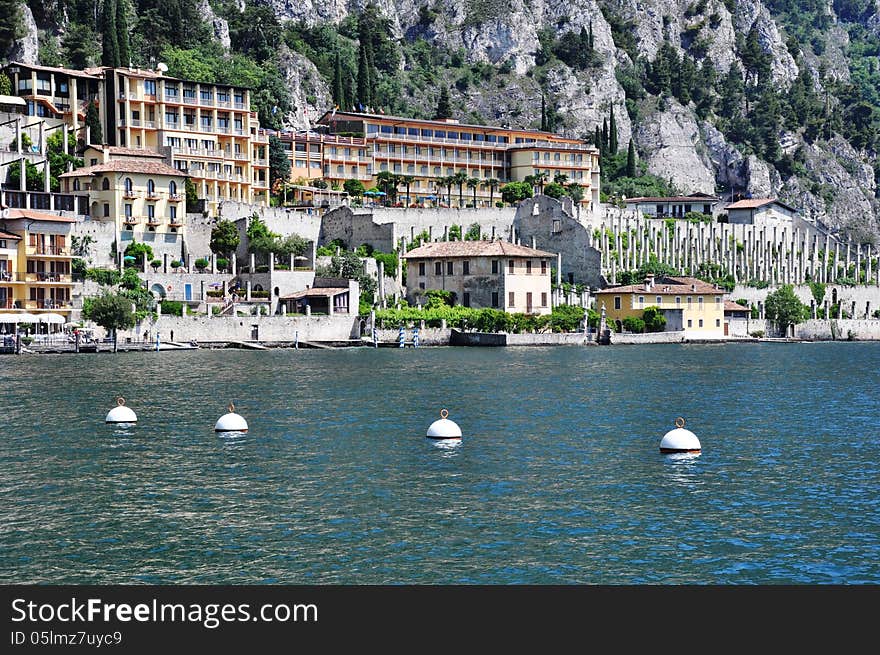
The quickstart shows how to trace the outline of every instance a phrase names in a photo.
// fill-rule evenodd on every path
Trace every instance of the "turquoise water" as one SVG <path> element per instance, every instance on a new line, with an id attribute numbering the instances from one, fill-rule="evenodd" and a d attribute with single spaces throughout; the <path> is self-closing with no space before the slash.
<path id="1" fill-rule="evenodd" d="M 880 583 L 880 399 L 877 392 L 880 344 L 820 343 L 472 349 L 368 349 L 273 351 L 205 351 L 0 358 L 3 415 L 0 448 L 0 581 L 20 583 L 430 583 L 634 583 Z M 659 440 L 680 414 L 703 443 L 702 456 L 681 458 L 659 455 Z M 438 448 L 422 436 L 444 406 L 466 435 L 460 447 Z M 231 399 L 251 426 L 245 436 L 217 438 L 212 427 Z M 116 393 L 123 393 L 141 421 L 134 428 L 113 428 L 102 423 Z"/>

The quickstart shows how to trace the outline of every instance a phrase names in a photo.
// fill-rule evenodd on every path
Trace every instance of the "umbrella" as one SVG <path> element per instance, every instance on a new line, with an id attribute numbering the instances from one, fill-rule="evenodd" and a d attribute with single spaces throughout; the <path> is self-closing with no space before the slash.
<path id="1" fill-rule="evenodd" d="M 46 313 L 44 314 L 40 314 L 38 317 L 39 322 L 43 323 L 52 324 L 64 324 L 66 320 L 64 316 L 58 314 L 52 313 Z"/>
<path id="2" fill-rule="evenodd" d="M 35 323 L 39 320 L 37 316 L 33 314 L 29 313 L 22 313 L 18 315 L 18 323 Z"/>
<path id="3" fill-rule="evenodd" d="M 222 287 L 222 283 L 220 282 L 217 282 L 207 285 L 211 288 L 220 288 Z"/>
<path id="4" fill-rule="evenodd" d="M 387 194 L 384 192 L 378 191 L 374 191 L 370 190 L 365 192 L 364 195 L 377 196 L 384 196 Z"/>
<path id="5" fill-rule="evenodd" d="M 134 261 L 137 259 L 133 256 L 124 256 L 124 261 Z"/>
<path id="6" fill-rule="evenodd" d="M 0 313 L 0 323 L 18 323 L 20 319 L 18 314 L 4 313 Z"/>

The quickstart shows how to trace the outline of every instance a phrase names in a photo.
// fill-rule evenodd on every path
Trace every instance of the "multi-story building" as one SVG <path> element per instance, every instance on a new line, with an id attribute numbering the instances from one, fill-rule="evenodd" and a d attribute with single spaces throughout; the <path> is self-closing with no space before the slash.
<path id="1" fill-rule="evenodd" d="M 451 241 L 427 243 L 412 250 L 405 255 L 407 266 L 407 289 L 410 302 L 423 302 L 426 290 L 444 290 L 453 292 L 456 304 L 477 308 L 495 308 L 512 313 L 551 314 L 551 265 L 556 255 L 527 247 L 502 241 Z"/>
<path id="2" fill-rule="evenodd" d="M 74 284 L 71 274 L 70 232 L 75 219 L 33 210 L 17 209 L 4 209 L 0 215 L 0 313 L 32 313 L 53 312 L 67 317 L 73 308 L 71 303 Z"/>
<path id="3" fill-rule="evenodd" d="M 588 209 L 599 207 L 600 180 L 599 151 L 584 141 L 538 131 L 462 124 L 454 120 L 419 120 L 376 114 L 337 112 L 325 113 L 318 122 L 326 127 L 328 134 L 306 133 L 282 134 L 281 139 L 288 147 L 292 164 L 291 177 L 309 179 L 320 177 L 327 182 L 341 184 L 350 179 L 359 179 L 368 186 L 375 184 L 377 174 L 383 171 L 410 177 L 410 203 L 437 202 L 448 196 L 449 190 L 439 180 L 461 172 L 478 181 L 475 191 L 478 206 L 489 206 L 493 200 L 500 200 L 499 187 L 510 181 L 523 181 L 528 175 L 542 176 L 548 184 L 558 175 L 565 176 L 566 183 L 579 185 L 583 192 L 583 202 Z M 473 203 L 474 188 L 465 186 L 463 192 L 464 203 Z M 458 202 L 457 185 L 453 191 L 453 206 Z M 402 183 L 399 198 L 405 201 Z"/>
<path id="4" fill-rule="evenodd" d="M 147 150 L 126 148 L 118 146 L 88 147 L 83 155 L 86 166 L 61 175 L 62 190 L 66 192 L 88 191 L 91 219 L 114 221 L 116 225 L 116 236 L 119 243 L 135 239 L 148 243 L 177 244 L 171 251 L 179 253 L 184 230 L 185 200 L 185 176 L 183 172 L 165 164 L 163 155 Z"/>
<path id="5" fill-rule="evenodd" d="M 214 213 L 218 202 L 225 200 L 269 203 L 268 134 L 259 127 L 257 113 L 250 110 L 250 90 L 240 87 L 183 80 L 166 76 L 161 70 L 101 67 L 79 71 L 14 63 L 8 70 L 12 75 L 15 92 L 28 101 L 28 114 L 49 116 L 62 119 L 75 128 L 81 125 L 88 100 L 98 100 L 104 143 L 115 146 L 161 152 L 170 164 L 193 180 L 199 198 L 207 202 L 207 211 Z"/>
<path id="6" fill-rule="evenodd" d="M 720 200 L 718 197 L 700 193 L 696 193 L 685 196 L 649 197 L 641 197 L 625 198 L 626 210 L 639 212 L 646 216 L 657 218 L 681 218 L 692 211 L 710 216 L 714 216 Z"/>
<path id="7" fill-rule="evenodd" d="M 790 224 L 798 214 L 797 210 L 789 205 L 774 198 L 752 198 L 739 200 L 728 205 L 724 208 L 728 214 L 728 222 L 732 224 L 760 225 L 767 226 Z"/>
<path id="8" fill-rule="evenodd" d="M 622 330 L 623 320 L 629 317 L 641 318 L 646 308 L 652 306 L 658 307 L 666 318 L 666 331 L 683 330 L 686 338 L 703 339 L 723 338 L 724 334 L 724 290 L 717 286 L 692 277 L 667 277 L 656 280 L 653 275 L 648 275 L 643 284 L 614 286 L 603 289 L 596 294 L 596 307 L 600 310 L 605 307 L 607 322 L 616 324 L 617 332 Z"/>

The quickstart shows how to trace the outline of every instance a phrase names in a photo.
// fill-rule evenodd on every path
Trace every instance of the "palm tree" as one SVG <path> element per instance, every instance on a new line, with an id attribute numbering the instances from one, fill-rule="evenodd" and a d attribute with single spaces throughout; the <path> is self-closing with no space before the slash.
<path id="1" fill-rule="evenodd" d="M 460 170 L 453 175 L 453 183 L 458 186 L 459 194 L 459 208 L 462 208 L 463 204 L 463 187 L 468 180 L 468 176 L 466 171 Z"/>
<path id="2" fill-rule="evenodd" d="M 532 176 L 527 176 L 526 180 L 527 182 L 529 177 L 531 178 L 531 185 L 539 187 L 539 193 L 543 194 L 543 188 L 546 182 L 546 178 L 547 176 L 543 173 L 539 172 Z"/>
<path id="3" fill-rule="evenodd" d="M 562 186 L 565 186 L 569 178 L 567 174 L 561 173 L 556 173 L 553 178 L 553 182 Z"/>
<path id="4" fill-rule="evenodd" d="M 398 184 L 404 184 L 406 189 L 406 207 L 409 207 L 410 203 L 410 188 L 411 184 L 416 180 L 415 176 L 403 175 L 399 177 Z"/>
<path id="5" fill-rule="evenodd" d="M 469 188 L 473 190 L 473 207 L 477 209 L 477 198 L 476 200 L 477 189 L 481 182 L 480 178 L 474 177 L 470 177 L 466 183 Z"/>
<path id="6" fill-rule="evenodd" d="M 485 184 L 489 187 L 490 191 L 490 207 L 494 207 L 494 191 L 500 184 L 499 180 L 495 178 L 490 178 L 485 181 Z"/>
<path id="7" fill-rule="evenodd" d="M 399 183 L 399 177 L 390 171 L 380 171 L 376 176 L 377 184 L 386 194 L 385 201 L 386 207 L 390 201 L 396 197 L 397 187 Z"/>

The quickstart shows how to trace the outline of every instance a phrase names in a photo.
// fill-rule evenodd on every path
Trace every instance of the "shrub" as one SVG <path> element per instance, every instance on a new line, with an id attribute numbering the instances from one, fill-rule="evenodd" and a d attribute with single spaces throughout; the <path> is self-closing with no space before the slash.
<path id="1" fill-rule="evenodd" d="M 222 290 L 209 290 L 207 291 L 206 292 L 206 296 L 209 297 L 216 298 L 220 298 L 224 296 L 224 294 Z"/>
<path id="2" fill-rule="evenodd" d="M 251 298 L 269 298 L 269 290 L 251 290 Z"/>
<path id="3" fill-rule="evenodd" d="M 504 206 L 504 202 L 500 201 L 496 201 L 494 205 L 498 208 L 503 208 Z"/>
<path id="4" fill-rule="evenodd" d="M 229 267 L 230 263 L 228 259 L 224 258 L 216 258 L 216 266 L 219 271 L 226 271 Z"/>
<path id="5" fill-rule="evenodd" d="M 114 286 L 119 284 L 121 277 L 120 273 L 114 269 L 90 268 L 85 271 L 85 278 L 94 281 L 103 286 Z"/>
<path id="6" fill-rule="evenodd" d="M 175 260 L 173 261 L 172 261 L 170 265 L 171 265 L 172 269 L 177 269 L 181 267 L 182 267 L 182 262 L 178 261 L 179 260 Z"/>
<path id="7" fill-rule="evenodd" d="M 750 333 L 750 336 L 754 338 L 763 338 L 765 334 L 766 333 L 762 330 L 757 330 L 759 331 L 754 331 Z"/>
<path id="8" fill-rule="evenodd" d="M 648 306 L 643 313 L 643 320 L 645 325 L 645 329 L 649 332 L 661 332 L 665 330 L 666 324 L 666 318 L 658 307 L 654 306 Z"/>
<path id="9" fill-rule="evenodd" d="M 629 331 L 635 333 L 643 333 L 645 330 L 645 322 L 643 319 L 636 317 L 626 317 L 622 322 L 624 328 Z"/>
<path id="10" fill-rule="evenodd" d="M 162 264 L 161 260 L 155 259 L 150 262 L 150 266 L 153 268 L 154 274 Z"/>
<path id="11" fill-rule="evenodd" d="M 583 307 L 568 305 L 559 305 L 553 308 L 549 321 L 549 325 L 554 332 L 573 332 L 579 330 L 585 314 Z"/>
<path id="12" fill-rule="evenodd" d="M 160 305 L 162 314 L 178 316 L 184 316 L 184 305 L 182 302 L 170 300 L 161 300 Z"/>
<path id="13" fill-rule="evenodd" d="M 209 261 L 204 258 L 200 258 L 194 261 L 194 266 L 198 271 L 203 272 L 209 265 Z"/>

